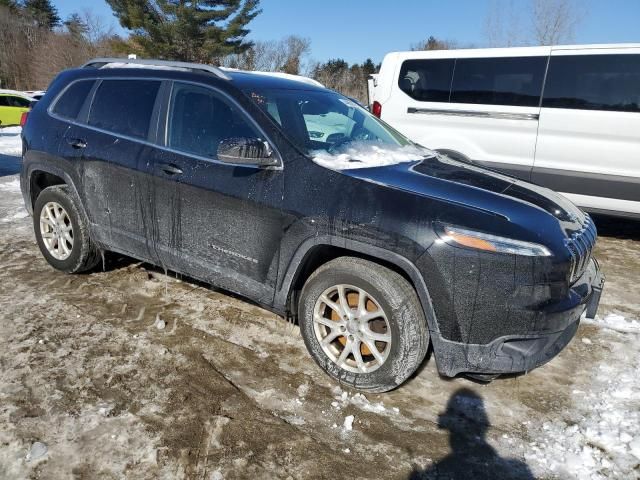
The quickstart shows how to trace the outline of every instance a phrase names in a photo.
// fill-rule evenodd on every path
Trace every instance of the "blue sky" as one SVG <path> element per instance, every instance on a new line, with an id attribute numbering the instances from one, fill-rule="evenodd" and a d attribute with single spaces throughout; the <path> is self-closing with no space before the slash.
<path id="1" fill-rule="evenodd" d="M 388 51 L 407 49 L 413 44 L 429 36 L 453 40 L 463 45 L 485 46 L 484 22 L 493 0 L 324 0 L 320 1 L 294 0 L 262 0 L 263 12 L 249 25 L 252 31 L 250 38 L 256 40 L 278 39 L 291 33 L 311 39 L 313 59 L 320 61 L 340 57 L 350 62 L 360 62 L 369 57 L 378 63 Z M 576 31 L 576 43 L 601 43 L 640 42 L 640 0 L 583 0 L 587 15 Z M 104 0 L 53 0 L 63 18 L 70 13 L 88 8 L 121 30 L 109 7 Z M 514 4 L 526 5 L 523 0 L 514 0 Z"/>

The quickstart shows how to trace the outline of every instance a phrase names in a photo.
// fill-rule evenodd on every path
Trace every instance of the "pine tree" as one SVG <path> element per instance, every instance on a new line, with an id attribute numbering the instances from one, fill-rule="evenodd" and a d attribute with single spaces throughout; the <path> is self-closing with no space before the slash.
<path id="1" fill-rule="evenodd" d="M 369 57 L 362 65 L 362 68 L 363 74 L 367 77 L 372 74 L 376 73 L 377 69 L 378 70 L 373 62 Z"/>
<path id="2" fill-rule="evenodd" d="M 56 27 L 60 26 L 61 20 L 58 14 L 56 7 L 52 4 L 50 0 L 25 0 L 24 5 L 24 10 L 40 27 L 52 30 Z"/>
<path id="3" fill-rule="evenodd" d="M 226 55 L 245 53 L 253 44 L 244 39 L 249 32 L 245 26 L 261 12 L 259 8 L 259 0 L 202 0 L 198 1 L 176 0 L 106 0 L 113 10 L 121 25 L 132 32 L 131 39 L 132 43 L 140 46 L 144 55 L 174 60 L 208 63 L 217 62 Z"/>
<path id="4" fill-rule="evenodd" d="M 88 32 L 89 28 L 86 21 L 77 13 L 73 13 L 65 20 L 64 25 L 66 29 L 71 36 L 76 39 L 80 39 Z"/>

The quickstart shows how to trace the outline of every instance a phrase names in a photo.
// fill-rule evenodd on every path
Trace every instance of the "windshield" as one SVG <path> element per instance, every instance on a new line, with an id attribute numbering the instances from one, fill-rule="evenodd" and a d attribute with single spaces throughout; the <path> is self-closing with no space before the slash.
<path id="1" fill-rule="evenodd" d="M 321 165 L 338 169 L 371 167 L 420 160 L 431 153 L 427 150 L 414 144 L 364 109 L 353 100 L 331 91 L 268 89 L 247 92 L 251 99 L 277 123 L 281 126 L 285 135 L 305 153 Z"/>

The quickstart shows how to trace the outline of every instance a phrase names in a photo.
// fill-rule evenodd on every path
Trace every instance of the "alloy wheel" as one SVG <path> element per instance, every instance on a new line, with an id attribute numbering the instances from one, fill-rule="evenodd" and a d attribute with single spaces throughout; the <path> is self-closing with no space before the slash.
<path id="1" fill-rule="evenodd" d="M 40 214 L 40 233 L 45 247 L 51 256 L 58 260 L 64 261 L 71 255 L 74 241 L 72 224 L 69 216 L 66 210 L 58 202 L 48 202 L 43 207 Z"/>
<path id="2" fill-rule="evenodd" d="M 386 314 L 376 299 L 363 289 L 351 285 L 339 284 L 326 289 L 315 303 L 313 321 L 315 335 L 324 352 L 336 365 L 345 370 L 356 373 L 370 373 L 381 367 L 387 359 L 391 348 L 392 339 L 390 325 Z"/>

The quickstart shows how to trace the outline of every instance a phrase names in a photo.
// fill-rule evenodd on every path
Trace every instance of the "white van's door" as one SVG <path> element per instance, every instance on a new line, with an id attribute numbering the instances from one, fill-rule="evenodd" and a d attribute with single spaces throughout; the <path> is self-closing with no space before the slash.
<path id="1" fill-rule="evenodd" d="M 551 58 L 543 98 L 532 180 L 565 194 L 579 206 L 596 211 L 614 211 L 622 213 L 640 214 L 640 48 L 619 47 L 615 48 L 571 49 L 554 49 Z"/>
<path id="2" fill-rule="evenodd" d="M 400 63 L 396 71 L 397 80 L 390 98 L 382 105 L 382 118 L 411 139 L 427 147 L 445 152 L 507 172 L 528 180 L 533 166 L 540 109 L 540 99 L 550 48 L 544 47 L 537 49 L 486 50 L 481 52 L 467 51 L 429 52 L 427 58 L 411 58 L 397 59 Z M 418 56 L 424 52 L 414 52 Z"/>

